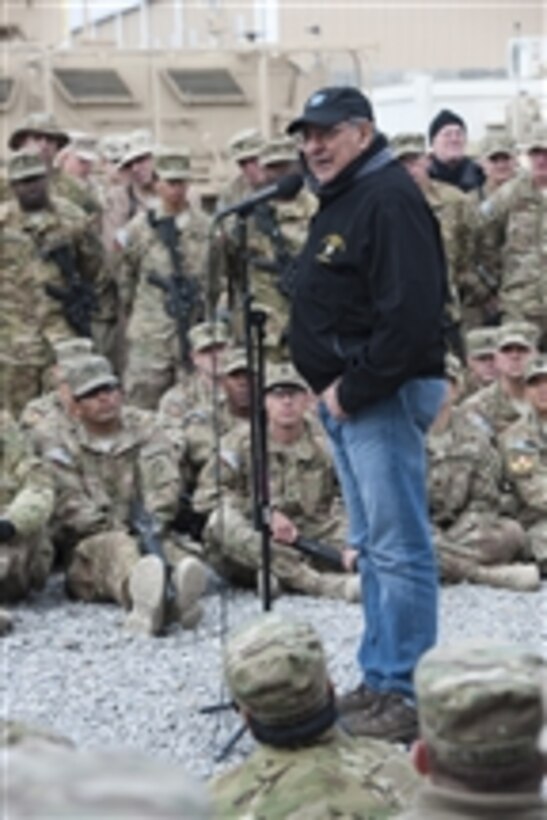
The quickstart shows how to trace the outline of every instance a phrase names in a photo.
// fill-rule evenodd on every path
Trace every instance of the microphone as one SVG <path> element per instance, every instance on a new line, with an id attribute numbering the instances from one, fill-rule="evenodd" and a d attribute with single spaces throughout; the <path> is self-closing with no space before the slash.
<path id="1" fill-rule="evenodd" d="M 255 207 L 264 201 L 275 198 L 290 200 L 296 196 L 303 186 L 304 182 L 303 176 L 298 173 L 293 173 L 282 177 L 275 183 L 260 189 L 244 200 L 222 209 L 215 216 L 215 221 L 219 221 L 232 214 L 238 214 L 244 216 L 248 216 Z"/>

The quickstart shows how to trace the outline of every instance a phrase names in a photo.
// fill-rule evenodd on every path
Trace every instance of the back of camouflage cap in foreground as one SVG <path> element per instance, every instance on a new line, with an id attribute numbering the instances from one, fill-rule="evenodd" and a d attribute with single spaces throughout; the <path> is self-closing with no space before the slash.
<path id="1" fill-rule="evenodd" d="M 275 614 L 268 613 L 258 618 L 231 637 L 225 650 L 224 663 L 225 674 L 233 697 L 240 706 L 251 714 L 254 719 L 267 726 L 290 725 L 295 720 L 303 720 L 321 710 L 329 702 L 329 690 L 325 656 L 320 638 L 311 626 L 305 623 L 286 620 Z"/>
<path id="2" fill-rule="evenodd" d="M 459 768 L 502 767 L 533 759 L 537 753 L 539 736 L 543 724 L 541 678 L 545 671 L 545 663 L 538 654 L 516 646 L 494 646 L 487 644 L 464 644 L 447 648 L 435 648 L 426 653 L 419 662 L 415 676 L 421 735 L 427 744 L 433 748 L 438 759 L 452 770 Z"/>

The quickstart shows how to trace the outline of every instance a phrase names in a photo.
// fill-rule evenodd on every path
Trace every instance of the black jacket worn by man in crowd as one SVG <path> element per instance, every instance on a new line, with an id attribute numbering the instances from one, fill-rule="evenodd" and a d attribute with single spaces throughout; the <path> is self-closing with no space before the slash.
<path id="1" fill-rule="evenodd" d="M 320 393 L 336 379 L 341 376 L 338 397 L 344 411 L 351 414 L 370 404 L 394 394 L 403 383 L 412 378 L 443 376 L 444 348 L 442 321 L 443 305 L 446 300 L 446 270 L 438 224 L 418 187 L 405 170 L 391 156 L 384 136 L 376 134 L 371 145 L 333 180 L 319 188 L 320 208 L 311 225 L 308 239 L 301 256 L 290 326 L 290 346 L 295 365 L 316 393 Z"/>

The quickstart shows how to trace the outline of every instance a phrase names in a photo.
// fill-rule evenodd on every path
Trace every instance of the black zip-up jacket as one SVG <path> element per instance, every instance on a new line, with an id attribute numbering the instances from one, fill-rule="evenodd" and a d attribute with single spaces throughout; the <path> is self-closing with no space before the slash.
<path id="1" fill-rule="evenodd" d="M 483 170 L 479 164 L 467 157 L 465 157 L 458 162 L 449 164 L 443 163 L 433 155 L 431 158 L 428 173 L 431 178 L 455 186 L 465 193 L 477 189 L 482 189 L 486 181 L 486 176 Z"/>
<path id="2" fill-rule="evenodd" d="M 335 180 L 319 188 L 320 207 L 310 226 L 309 236 L 300 258 L 290 324 L 290 346 L 294 364 L 316 393 L 320 392 L 341 376 L 338 395 L 342 408 L 350 414 L 391 395 L 407 380 L 417 377 L 441 377 L 444 372 L 443 307 L 447 296 L 445 259 L 437 221 L 416 184 L 399 163 L 391 159 L 384 136 L 378 134 L 369 148 L 342 171 Z"/>

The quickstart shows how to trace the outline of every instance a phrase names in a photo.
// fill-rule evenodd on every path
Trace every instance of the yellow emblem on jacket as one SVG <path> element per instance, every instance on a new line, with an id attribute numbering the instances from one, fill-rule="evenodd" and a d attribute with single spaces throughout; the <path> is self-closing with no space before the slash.
<path id="1" fill-rule="evenodd" d="M 345 251 L 346 249 L 346 243 L 343 237 L 337 234 L 329 234 L 320 240 L 320 248 L 319 252 L 316 256 L 317 261 L 327 264 L 331 264 L 335 255 Z"/>

